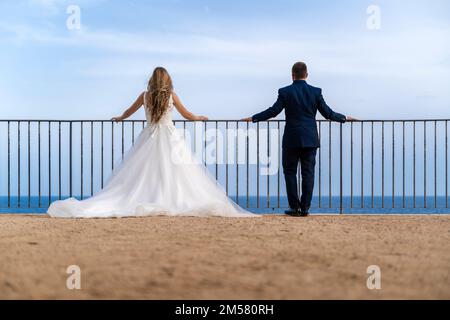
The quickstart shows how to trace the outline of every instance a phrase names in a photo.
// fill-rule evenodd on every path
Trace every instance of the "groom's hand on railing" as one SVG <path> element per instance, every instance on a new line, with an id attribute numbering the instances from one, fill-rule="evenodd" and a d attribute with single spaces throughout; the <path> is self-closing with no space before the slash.
<path id="1" fill-rule="evenodd" d="M 351 116 L 346 116 L 346 121 L 360 121 L 358 119 L 354 118 Z"/>
<path id="2" fill-rule="evenodd" d="M 251 122 L 253 121 L 252 117 L 249 117 L 247 118 L 240 119 L 242 120 L 240 121 Z"/>
<path id="3" fill-rule="evenodd" d="M 205 116 L 197 116 L 196 119 L 196 121 L 205 121 L 209 120 L 209 118 Z"/>

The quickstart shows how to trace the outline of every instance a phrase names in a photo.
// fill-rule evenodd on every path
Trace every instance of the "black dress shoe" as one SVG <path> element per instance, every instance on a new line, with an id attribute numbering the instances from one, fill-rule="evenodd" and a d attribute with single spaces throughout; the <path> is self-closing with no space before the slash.
<path id="1" fill-rule="evenodd" d="M 290 209 L 285 211 L 285 214 L 290 216 L 299 217 L 301 216 L 301 213 L 299 209 Z"/>
<path id="2" fill-rule="evenodd" d="M 309 215 L 309 214 L 308 210 L 301 210 L 300 212 L 300 216 L 305 217 Z"/>

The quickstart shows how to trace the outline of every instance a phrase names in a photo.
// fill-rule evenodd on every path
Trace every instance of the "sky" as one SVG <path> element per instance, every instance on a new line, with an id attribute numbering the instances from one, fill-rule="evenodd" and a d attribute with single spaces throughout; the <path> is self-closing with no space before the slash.
<path id="1" fill-rule="evenodd" d="M 162 1 L 82 0 L 0 0 L 0 119 L 109 119 L 122 113 L 144 89 L 154 67 L 163 66 L 171 72 L 176 92 L 190 111 L 216 119 L 238 119 L 249 116 L 272 105 L 276 98 L 277 89 L 291 83 L 290 68 L 295 61 L 305 61 L 309 68 L 309 83 L 322 88 L 326 101 L 335 110 L 362 119 L 450 118 L 450 93 L 448 80 L 450 75 L 450 2 L 445 0 L 381 1 L 348 0 L 340 1 L 301 1 L 297 0 L 261 1 L 166 0 Z M 66 11 L 71 4 L 80 8 L 80 28 L 67 28 L 67 21 L 72 15 Z M 368 7 L 376 5 L 380 12 L 376 17 L 379 28 L 369 28 L 366 21 L 375 17 Z M 142 119 L 144 115 L 141 109 L 133 118 Z"/>

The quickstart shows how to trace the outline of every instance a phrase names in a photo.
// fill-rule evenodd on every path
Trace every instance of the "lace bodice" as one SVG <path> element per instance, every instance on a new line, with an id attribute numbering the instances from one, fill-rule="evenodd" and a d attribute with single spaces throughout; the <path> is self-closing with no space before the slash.
<path id="1" fill-rule="evenodd" d="M 172 110 L 174 106 L 173 101 L 173 99 L 172 94 L 169 98 L 169 107 L 165 113 L 162 117 L 158 122 L 158 124 L 166 124 L 173 125 L 172 114 Z M 147 107 L 146 102 L 146 95 L 149 93 L 145 92 L 144 93 L 144 104 L 145 114 L 147 122 L 147 126 L 152 124 L 151 119 L 151 115 L 150 108 Z"/>

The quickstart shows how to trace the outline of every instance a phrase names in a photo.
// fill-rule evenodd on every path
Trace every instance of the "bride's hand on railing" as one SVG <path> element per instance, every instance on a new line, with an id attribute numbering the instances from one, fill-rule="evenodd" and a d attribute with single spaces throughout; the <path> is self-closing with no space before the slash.
<path id="1" fill-rule="evenodd" d="M 122 117 L 120 116 L 116 117 L 111 118 L 111 122 L 112 121 L 116 122 L 123 121 Z"/>

